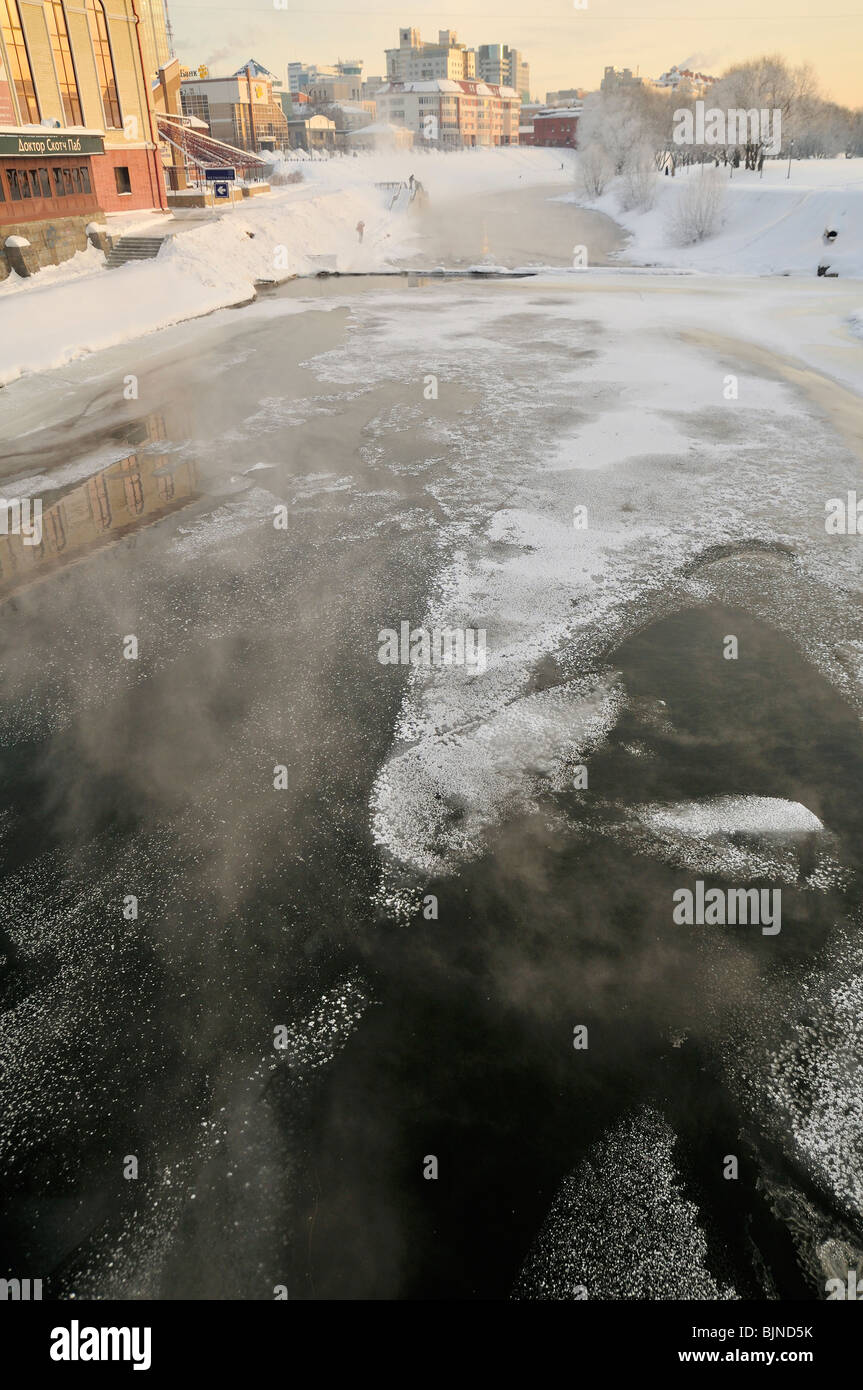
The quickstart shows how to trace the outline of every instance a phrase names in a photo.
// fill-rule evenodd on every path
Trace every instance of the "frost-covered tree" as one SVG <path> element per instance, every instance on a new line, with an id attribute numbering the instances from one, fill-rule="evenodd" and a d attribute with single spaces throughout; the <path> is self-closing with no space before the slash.
<path id="1" fill-rule="evenodd" d="M 670 215 L 670 234 L 679 245 L 691 245 L 704 240 L 718 232 L 721 223 L 726 184 L 721 172 L 711 165 L 706 165 L 691 171 L 679 187 L 678 194 Z"/>
<path id="2" fill-rule="evenodd" d="M 620 197 L 623 210 L 637 209 L 643 211 L 649 210 L 654 204 L 657 196 L 657 168 L 656 151 L 649 141 L 642 139 L 629 152 L 622 172 Z"/>
<path id="3" fill-rule="evenodd" d="M 621 194 L 627 207 L 647 207 L 653 202 L 656 155 L 667 147 L 671 131 L 671 104 L 667 95 L 642 87 L 634 87 L 623 90 L 595 93 L 586 99 L 579 123 L 578 140 L 582 184 L 590 196 L 599 196 L 612 178 L 622 177 Z"/>
<path id="4" fill-rule="evenodd" d="M 783 149 L 787 150 L 791 139 L 803 131 L 807 108 L 818 96 L 814 74 L 808 64 L 793 68 L 779 55 L 768 55 L 729 68 L 710 91 L 709 106 L 728 112 L 733 109 L 779 112 L 781 119 Z M 746 169 L 755 169 L 764 151 L 764 139 L 749 139 L 742 149 Z"/>

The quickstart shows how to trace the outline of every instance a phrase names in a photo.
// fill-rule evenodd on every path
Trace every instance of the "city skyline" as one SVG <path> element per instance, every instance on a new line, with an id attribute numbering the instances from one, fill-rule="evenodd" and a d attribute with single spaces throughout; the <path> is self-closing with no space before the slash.
<path id="1" fill-rule="evenodd" d="M 546 91 L 575 86 L 597 89 L 605 66 L 628 67 L 654 79 L 673 65 L 692 67 L 717 75 L 734 63 L 776 51 L 793 64 L 810 63 L 825 97 L 855 108 L 863 105 L 863 83 L 856 58 L 863 49 L 863 13 L 852 14 L 839 0 L 824 14 L 787 13 L 786 0 L 760 0 L 756 14 L 745 14 L 738 2 L 723 10 L 703 0 L 660 0 L 647 14 L 617 0 L 589 0 L 585 10 L 548 0 L 530 14 L 477 0 L 467 0 L 456 10 L 431 7 L 370 10 L 358 0 L 337 0 L 338 10 L 277 9 L 273 3 L 250 6 L 212 5 L 206 0 L 168 0 L 178 58 L 191 65 L 205 63 L 218 75 L 253 55 L 283 78 L 290 60 L 326 64 L 341 56 L 361 56 L 367 74 L 385 73 L 385 50 L 396 45 L 399 26 L 418 28 L 426 41 L 435 40 L 439 29 L 455 29 L 460 41 L 472 47 L 487 43 L 507 43 L 521 50 L 531 67 L 531 94 L 542 98 Z"/>

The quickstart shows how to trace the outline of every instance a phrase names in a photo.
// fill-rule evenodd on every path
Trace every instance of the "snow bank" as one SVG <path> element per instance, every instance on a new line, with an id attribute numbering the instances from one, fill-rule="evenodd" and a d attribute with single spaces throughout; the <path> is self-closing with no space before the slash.
<path id="1" fill-rule="evenodd" d="M 843 277 L 863 277 L 863 159 L 847 159 L 793 161 L 789 180 L 787 161 L 769 161 L 761 178 L 756 172 L 719 168 L 725 191 L 719 232 L 701 243 L 687 247 L 676 246 L 670 229 L 675 205 L 692 179 L 699 177 L 698 167 L 679 170 L 675 178 L 656 174 L 656 204 L 649 212 L 623 211 L 617 182 L 601 199 L 590 202 L 576 192 L 573 200 L 607 213 L 627 229 L 634 237 L 623 257 L 632 262 L 735 274 L 815 274 L 822 256 Z M 840 233 L 833 247 L 825 247 L 821 237 L 828 226 Z"/>

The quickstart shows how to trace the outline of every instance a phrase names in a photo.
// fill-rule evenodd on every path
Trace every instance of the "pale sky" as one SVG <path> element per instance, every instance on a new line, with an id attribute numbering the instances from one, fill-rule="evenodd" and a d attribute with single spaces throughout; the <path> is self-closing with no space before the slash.
<path id="1" fill-rule="evenodd" d="M 250 0 L 246 4 L 204 0 L 168 0 L 178 58 L 192 66 L 207 62 L 213 76 L 227 74 L 252 56 L 284 79 L 288 61 L 331 63 L 338 58 L 362 57 L 366 74 L 385 73 L 384 49 L 397 46 L 399 26 L 417 27 L 425 40 L 436 40 L 439 28 L 456 29 L 460 41 L 474 47 L 482 43 L 507 43 L 522 50 L 531 67 L 531 93 L 543 100 L 547 91 L 567 87 L 597 88 L 605 65 L 626 66 L 654 78 L 675 63 L 717 75 L 732 62 L 778 51 L 795 65 L 805 61 L 813 65 L 824 94 L 851 106 L 863 107 L 863 4 L 858 0 L 823 0 L 820 8 L 810 0 L 725 0 L 589 0 L 587 9 L 577 9 L 572 0 L 463 0 L 455 8 L 435 7 L 427 0 L 391 8 L 395 0 L 287 0 L 287 9 L 276 8 L 277 0 Z"/>

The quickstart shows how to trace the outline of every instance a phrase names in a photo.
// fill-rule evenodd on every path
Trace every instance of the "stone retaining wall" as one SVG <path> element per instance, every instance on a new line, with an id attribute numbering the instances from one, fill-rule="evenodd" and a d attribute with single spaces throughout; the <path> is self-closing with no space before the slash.
<path id="1" fill-rule="evenodd" d="M 4 280 L 13 269 L 20 275 L 31 275 L 48 266 L 62 263 L 78 251 L 86 249 L 88 243 L 87 226 L 95 219 L 90 215 L 38 221 L 4 224 L 0 230 L 0 280 Z M 90 240 L 103 249 L 110 249 L 110 240 L 106 234 L 95 234 Z M 22 238 L 29 242 L 30 246 L 22 247 L 5 245 L 9 238 Z"/>

